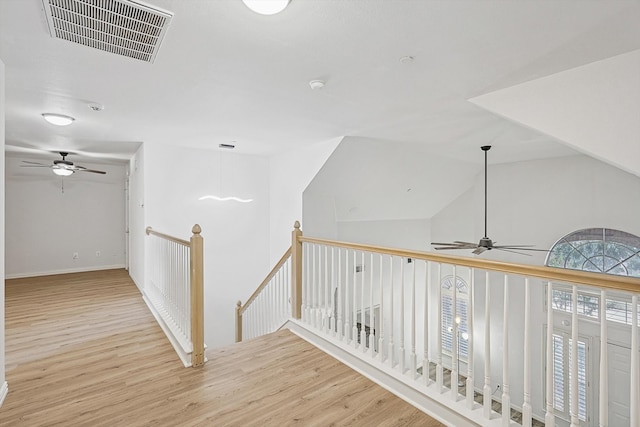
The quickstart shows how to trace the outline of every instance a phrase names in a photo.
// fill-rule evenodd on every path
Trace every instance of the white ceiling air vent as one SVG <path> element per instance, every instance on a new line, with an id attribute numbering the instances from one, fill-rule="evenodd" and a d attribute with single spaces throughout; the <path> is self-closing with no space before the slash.
<path id="1" fill-rule="evenodd" d="M 101 50 L 147 62 L 153 63 L 160 45 L 173 15 L 169 12 L 159 10 L 153 7 L 131 0 L 42 0 L 50 31 L 52 37 L 66 40 Z"/>

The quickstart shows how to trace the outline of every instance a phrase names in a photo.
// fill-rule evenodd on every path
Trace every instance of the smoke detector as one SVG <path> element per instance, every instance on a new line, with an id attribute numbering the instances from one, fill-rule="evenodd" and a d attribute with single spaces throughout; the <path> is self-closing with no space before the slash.
<path id="1" fill-rule="evenodd" d="M 325 86 L 325 82 L 321 80 L 311 80 L 309 83 L 310 86 L 312 90 L 316 90 L 321 89 Z"/>
<path id="2" fill-rule="evenodd" d="M 132 0 L 42 0 L 51 37 L 65 40 L 108 52 L 148 62 L 153 63 L 172 18 L 173 14 Z"/>

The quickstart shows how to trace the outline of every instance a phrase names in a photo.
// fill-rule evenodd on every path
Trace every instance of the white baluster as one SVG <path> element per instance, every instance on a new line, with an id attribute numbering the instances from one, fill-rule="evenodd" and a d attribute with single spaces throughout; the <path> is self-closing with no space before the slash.
<path id="1" fill-rule="evenodd" d="M 335 247 L 332 247 L 331 250 L 331 281 L 328 294 L 330 299 L 329 308 L 331 312 L 330 321 L 331 319 L 330 328 L 332 336 L 336 337 L 337 327 L 337 295 L 335 294 L 337 287 L 335 283 L 336 270 L 335 257 Z"/>
<path id="2" fill-rule="evenodd" d="M 350 340 L 350 332 L 351 334 L 350 325 L 350 318 L 351 318 L 349 310 L 350 306 L 350 302 L 349 295 L 350 297 L 349 282 L 349 252 L 345 248 L 345 288 L 344 293 L 345 297 L 344 306 L 344 336 L 347 342 L 351 341 Z"/>
<path id="3" fill-rule="evenodd" d="M 379 278 L 379 305 L 380 309 L 379 324 L 378 352 L 379 356 L 378 359 L 380 363 L 384 363 L 384 351 L 383 347 L 384 327 L 384 308 L 385 310 L 384 300 L 383 283 L 384 285 L 383 276 L 383 261 L 384 259 L 382 253 L 379 256 L 380 269 Z"/>
<path id="4" fill-rule="evenodd" d="M 317 252 L 315 257 L 314 255 L 314 263 L 316 267 L 316 280 L 314 289 L 316 293 L 316 298 L 314 306 L 315 312 L 314 320 L 319 331 L 323 331 L 323 321 L 322 298 L 323 297 L 322 288 L 323 284 L 322 279 L 322 247 L 319 245 L 317 245 Z"/>
<path id="5" fill-rule="evenodd" d="M 458 330 L 460 319 L 457 312 L 457 274 L 456 265 L 453 265 L 452 284 L 452 328 L 451 326 L 452 334 L 451 336 L 452 348 L 450 385 L 451 389 L 451 396 L 452 400 L 456 401 L 458 397 L 458 384 L 459 380 L 458 375 L 459 360 L 458 362 L 459 353 L 458 347 L 459 341 L 459 330 Z"/>
<path id="6" fill-rule="evenodd" d="M 437 314 L 436 344 L 435 354 L 436 352 L 436 383 L 438 391 L 442 393 L 443 381 L 442 350 L 442 267 L 440 263 L 438 263 L 437 275 L 438 279 L 436 284 Z"/>
<path id="7" fill-rule="evenodd" d="M 337 307 L 337 328 L 337 334 L 340 341 L 343 341 L 344 337 L 343 320 L 343 311 L 344 307 L 342 271 L 342 253 L 341 248 L 337 248 L 338 267 L 337 294 L 337 299 L 336 303 Z"/>
<path id="8" fill-rule="evenodd" d="M 316 285 L 316 260 L 315 262 L 316 245 L 311 243 L 310 252 L 310 258 L 311 276 L 309 286 L 309 293 L 310 297 L 309 302 L 310 307 L 309 312 L 310 317 L 309 320 L 309 324 L 314 327 L 316 326 L 316 318 L 315 314 L 316 300 L 316 293 L 315 289 Z"/>
<path id="9" fill-rule="evenodd" d="M 631 330 L 632 334 L 631 339 L 631 365 L 630 374 L 631 378 L 630 385 L 630 411 L 631 427 L 639 427 L 640 423 L 640 416 L 639 412 L 640 400 L 639 390 L 640 386 L 639 369 L 639 358 L 638 354 L 639 350 L 638 335 L 638 296 L 634 294 L 632 297 L 632 319 Z"/>
<path id="10" fill-rule="evenodd" d="M 302 319 L 304 323 L 309 324 L 309 292 L 310 270 L 310 251 L 308 243 L 303 243 L 303 262 L 305 263 L 304 272 L 305 280 L 303 281 L 302 304 Z"/>
<path id="11" fill-rule="evenodd" d="M 423 347 L 423 357 L 422 368 L 423 380 L 426 386 L 430 385 L 429 370 L 429 299 L 431 288 L 431 261 L 425 261 L 425 289 L 424 302 L 423 325 L 424 340 Z"/>
<path id="12" fill-rule="evenodd" d="M 412 260 L 412 266 L 413 264 L 412 273 L 411 298 L 410 302 L 411 310 L 411 338 L 411 345 L 410 362 L 411 378 L 415 380 L 417 373 L 417 367 L 416 344 L 416 303 L 415 299 L 416 289 L 415 283 L 416 279 L 416 260 Z"/>
<path id="13" fill-rule="evenodd" d="M 572 339 L 571 346 L 571 364 L 570 368 L 571 372 L 571 383 L 570 387 L 571 399 L 570 409 L 571 427 L 579 427 L 578 400 L 578 314 L 577 310 L 578 296 L 577 285 L 572 285 L 572 316 L 571 335 Z"/>
<path id="14" fill-rule="evenodd" d="M 530 376 L 530 356 L 531 352 L 530 339 L 530 287 L 529 279 L 528 276 L 525 280 L 525 291 L 524 314 L 524 359 L 523 363 L 524 377 L 524 400 L 522 410 L 522 423 L 523 427 L 531 427 L 532 423 L 531 389 Z"/>
<path id="15" fill-rule="evenodd" d="M 606 290 L 602 289 L 601 292 L 600 307 L 599 311 L 600 317 L 600 333 L 601 337 L 600 350 L 600 363 L 599 370 L 600 374 L 599 395 L 599 423 L 600 427 L 608 427 L 608 332 L 606 314 Z"/>
<path id="16" fill-rule="evenodd" d="M 555 417 L 553 413 L 553 395 L 554 391 L 553 386 L 554 381 L 553 372 L 554 371 L 553 344 L 553 287 L 551 282 L 547 282 L 547 325 L 546 348 L 546 404 L 545 427 L 555 427 Z"/>
<path id="17" fill-rule="evenodd" d="M 405 310 L 404 285 L 405 287 L 404 273 L 405 259 L 400 257 L 400 293 L 399 297 L 400 301 L 399 316 L 400 329 L 399 327 L 400 334 L 399 363 L 399 368 L 401 373 L 405 373 L 405 356 L 406 358 L 405 349 L 405 324 L 404 320 Z"/>
<path id="18" fill-rule="evenodd" d="M 361 257 L 361 290 L 361 299 L 360 322 L 360 336 L 361 349 L 364 353 L 367 351 L 366 342 L 366 320 L 365 316 L 366 312 L 365 303 L 365 254 L 366 253 L 362 252 Z"/>
<path id="19" fill-rule="evenodd" d="M 329 265 L 328 250 L 328 246 L 325 245 L 324 257 L 325 269 L 324 285 L 325 293 L 324 305 L 323 309 L 324 323 L 324 331 L 326 335 L 330 330 L 330 318 L 331 320 L 330 312 L 332 304 L 330 294 L 331 289 L 329 275 Z"/>
<path id="20" fill-rule="evenodd" d="M 374 259 L 374 255 L 372 252 L 370 255 L 370 289 L 369 294 L 370 298 L 369 305 L 369 321 L 370 325 L 369 336 L 369 349 L 372 359 L 376 354 L 374 350 L 375 344 L 375 338 L 374 334 L 375 328 L 374 302 L 374 287 L 373 289 L 374 282 L 373 273 Z"/>
<path id="21" fill-rule="evenodd" d="M 470 272 L 471 278 L 468 301 L 467 324 L 467 332 L 468 336 L 467 347 L 467 368 L 466 391 L 466 401 L 468 409 L 472 409 L 474 405 L 474 385 L 473 383 L 474 371 L 473 367 L 474 363 L 474 319 L 475 291 L 475 270 L 472 268 Z"/>
<path id="22" fill-rule="evenodd" d="M 483 398 L 483 414 L 486 419 L 490 419 L 492 410 L 492 398 L 490 358 L 490 315 L 491 311 L 490 294 L 490 276 L 488 270 L 485 274 L 485 308 L 484 331 L 485 340 L 484 341 L 484 375 Z"/>
<path id="23" fill-rule="evenodd" d="M 510 414 L 511 410 L 510 397 L 509 368 L 509 356 L 508 352 L 509 348 L 508 334 L 509 314 L 508 310 L 509 304 L 509 296 L 508 277 L 505 273 L 504 280 L 504 296 L 503 307 L 504 311 L 503 318 L 503 382 L 502 405 L 502 422 L 503 426 L 510 426 Z"/>
<path id="24" fill-rule="evenodd" d="M 390 312 L 389 319 L 389 332 L 388 355 L 388 361 L 392 369 L 394 365 L 394 356 L 395 352 L 394 345 L 394 294 L 393 256 L 392 255 L 390 258 L 390 288 L 389 311 Z"/>
<path id="25" fill-rule="evenodd" d="M 352 322 L 352 336 L 354 349 L 358 347 L 358 338 L 359 334 L 357 326 L 357 264 L 357 255 L 354 250 L 353 257 L 353 299 Z"/>

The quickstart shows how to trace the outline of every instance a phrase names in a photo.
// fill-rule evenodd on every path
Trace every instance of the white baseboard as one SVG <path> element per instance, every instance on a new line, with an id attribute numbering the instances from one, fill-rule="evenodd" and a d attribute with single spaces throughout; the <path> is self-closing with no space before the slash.
<path id="1" fill-rule="evenodd" d="M 0 407 L 1 407 L 8 393 L 8 383 L 5 381 L 0 388 Z"/>
<path id="2" fill-rule="evenodd" d="M 22 273 L 6 274 L 4 279 L 12 279 L 34 277 L 54 275 L 95 271 L 118 269 L 124 269 L 126 264 L 115 264 L 117 265 L 83 267 L 79 268 L 46 271 L 34 272 Z"/>

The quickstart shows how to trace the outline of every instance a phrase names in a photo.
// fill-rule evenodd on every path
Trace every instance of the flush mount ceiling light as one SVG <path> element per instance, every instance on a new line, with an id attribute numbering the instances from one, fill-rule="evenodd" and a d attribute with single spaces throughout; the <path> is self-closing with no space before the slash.
<path id="1" fill-rule="evenodd" d="M 51 124 L 59 126 L 67 126 L 73 123 L 76 120 L 73 117 L 59 114 L 49 113 L 43 113 L 42 115 L 45 120 Z"/>
<path id="2" fill-rule="evenodd" d="M 282 11 L 287 7 L 291 0 L 242 0 L 245 5 L 250 9 L 255 12 L 259 14 L 266 15 L 273 15 L 278 13 Z"/>

